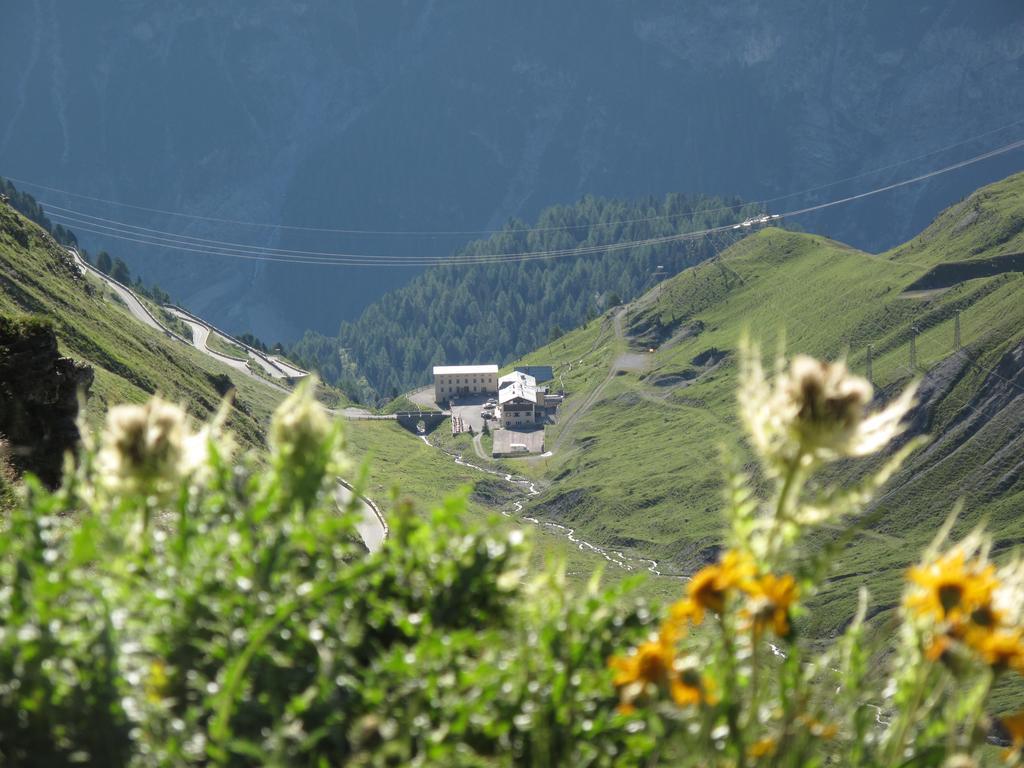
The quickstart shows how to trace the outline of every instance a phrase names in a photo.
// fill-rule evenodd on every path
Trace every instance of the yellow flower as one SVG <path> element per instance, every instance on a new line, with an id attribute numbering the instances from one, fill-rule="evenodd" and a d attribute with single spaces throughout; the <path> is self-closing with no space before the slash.
<path id="1" fill-rule="evenodd" d="M 952 646 L 952 641 L 948 635 L 938 635 L 932 639 L 925 652 L 925 656 L 929 661 L 936 662 L 944 658 Z"/>
<path id="2" fill-rule="evenodd" d="M 1012 747 L 1004 752 L 1004 757 L 1008 760 L 1016 755 L 1024 745 L 1024 712 L 1019 712 L 1009 715 L 1001 716 L 999 719 L 1000 724 L 1012 741 Z"/>
<path id="3" fill-rule="evenodd" d="M 689 624 L 699 625 L 703 618 L 703 609 L 690 598 L 684 598 L 670 605 L 668 623 L 675 628 L 677 632 L 683 633 Z"/>
<path id="4" fill-rule="evenodd" d="M 696 669 L 688 668 L 678 674 L 674 675 L 670 681 L 670 693 L 674 702 L 679 706 L 693 706 L 712 699 L 709 695 L 709 682 L 703 679 Z"/>
<path id="5" fill-rule="evenodd" d="M 639 682 L 658 685 L 666 683 L 674 663 L 674 652 L 659 641 L 642 642 L 628 657 L 613 657 L 609 663 L 616 673 L 612 683 L 619 687 Z"/>
<path id="6" fill-rule="evenodd" d="M 976 650 L 984 662 L 999 672 L 1011 668 L 1024 671 L 1024 643 L 1022 643 L 1022 630 L 1016 629 L 979 633 L 968 633 L 967 638 L 967 643 Z"/>
<path id="7" fill-rule="evenodd" d="M 667 692 L 677 706 L 693 706 L 709 699 L 709 689 L 696 671 L 690 668 L 679 670 L 675 652 L 677 632 L 671 625 L 665 624 L 657 638 L 640 644 L 629 655 L 612 657 L 609 661 L 609 667 L 614 671 L 613 684 L 619 689 L 620 699 L 619 711 L 624 714 L 632 713 L 638 700 L 651 693 L 651 689 Z"/>
<path id="8" fill-rule="evenodd" d="M 748 604 L 744 611 L 744 615 L 751 619 L 755 633 L 761 633 L 769 624 L 778 637 L 785 638 L 790 635 L 791 629 L 789 618 L 790 609 L 797 599 L 798 592 L 794 576 L 787 574 L 780 577 L 771 574 L 766 574 L 743 583 L 743 589 L 749 596 Z"/>
<path id="9" fill-rule="evenodd" d="M 635 701 L 645 694 L 650 685 L 662 689 L 667 688 L 674 673 L 675 653 L 670 633 L 662 632 L 656 641 L 647 641 L 636 647 L 632 653 L 627 656 L 612 657 L 609 661 L 609 667 L 614 671 L 613 684 L 620 690 L 620 712 L 627 715 L 635 710 Z"/>
<path id="10" fill-rule="evenodd" d="M 766 736 L 751 744 L 747 751 L 748 757 L 755 759 L 773 755 L 777 749 L 777 745 L 775 739 Z"/>
<path id="11" fill-rule="evenodd" d="M 999 616 L 992 606 L 992 600 L 999 583 L 995 575 L 994 567 L 978 558 L 967 561 L 964 551 L 958 548 L 929 563 L 911 568 L 907 577 L 916 587 L 907 597 L 907 605 L 919 615 L 939 620 L 958 621 L 963 620 L 972 621 L 983 627 L 995 624 Z"/>
<path id="12" fill-rule="evenodd" d="M 755 574 L 754 564 L 749 554 L 730 549 L 722 557 L 719 563 L 705 567 L 692 578 L 688 591 L 690 600 L 694 606 L 693 623 L 699 624 L 703 617 L 703 611 L 709 610 L 720 615 L 725 609 L 725 601 L 729 591 L 738 587 Z"/>
<path id="13" fill-rule="evenodd" d="M 837 735 L 839 730 L 837 725 L 833 723 L 822 723 L 814 717 L 808 714 L 804 714 L 797 718 L 798 722 L 805 726 L 812 735 L 827 741 L 833 739 Z"/>

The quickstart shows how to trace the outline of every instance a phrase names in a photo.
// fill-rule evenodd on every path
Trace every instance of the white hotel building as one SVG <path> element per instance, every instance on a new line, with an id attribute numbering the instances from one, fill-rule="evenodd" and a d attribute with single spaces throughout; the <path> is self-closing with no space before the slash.
<path id="1" fill-rule="evenodd" d="M 498 366 L 494 364 L 478 365 L 438 366 L 433 367 L 435 398 L 435 402 L 440 403 L 460 396 L 482 394 L 496 394 L 498 387 Z"/>
<path id="2" fill-rule="evenodd" d="M 533 426 L 543 422 L 545 414 L 545 390 L 539 388 L 534 377 L 520 371 L 515 371 L 498 379 L 499 386 L 498 399 L 500 407 L 500 422 L 502 427 L 506 428 L 518 426 Z"/>

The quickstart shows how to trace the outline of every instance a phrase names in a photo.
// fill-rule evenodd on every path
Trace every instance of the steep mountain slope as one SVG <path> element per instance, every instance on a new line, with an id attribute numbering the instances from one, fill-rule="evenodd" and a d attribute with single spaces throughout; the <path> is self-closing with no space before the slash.
<path id="1" fill-rule="evenodd" d="M 924 378 L 913 430 L 935 436 L 931 446 L 915 455 L 878 504 L 876 522 L 837 560 L 834 580 L 807 623 L 817 632 L 833 631 L 850 614 L 855 585 L 869 584 L 877 606 L 891 606 L 896 601 L 902 567 L 933 534 L 959 497 L 965 501 L 960 527 L 972 526 L 987 515 L 999 549 L 1024 540 L 1021 426 L 1024 422 L 1024 267 L 1013 260 L 996 260 L 1006 271 L 964 279 L 941 289 L 908 291 L 941 262 L 983 261 L 1019 250 L 1024 209 L 1024 173 L 984 189 L 940 216 L 919 238 L 891 252 L 876 256 L 817 236 L 768 229 L 739 242 L 719 258 L 679 274 L 620 312 L 613 312 L 524 359 L 557 364 L 558 379 L 570 393 L 558 425 L 550 429 L 551 459 L 524 468 L 551 484 L 531 512 L 572 526 L 594 540 L 642 552 L 685 574 L 714 557 L 720 541 L 721 445 L 742 462 L 745 455 L 735 415 L 736 343 L 747 327 L 770 355 L 784 337 L 788 349 L 831 359 L 845 354 L 852 368 L 865 375 L 870 347 L 872 379 L 884 398 L 918 375 Z M 962 350 L 954 346 L 958 315 Z"/>
<path id="2" fill-rule="evenodd" d="M 95 376 L 87 406 L 87 420 L 96 426 L 109 405 L 124 402 L 138 402 L 157 392 L 169 399 L 184 403 L 197 418 L 208 419 L 216 410 L 230 385 L 237 388 L 237 396 L 229 415 L 228 425 L 245 446 L 263 445 L 263 437 L 272 409 L 285 395 L 224 367 L 196 350 L 136 321 L 103 284 L 83 275 L 63 247 L 59 246 L 45 231 L 5 205 L 0 205 L 0 313 L 11 316 L 29 314 L 44 317 L 54 326 L 63 354 L 92 366 Z"/>
<path id="3" fill-rule="evenodd" d="M 812 1 L 600 0 L 583 7 L 532 0 L 374 3 L 326 0 L 284 4 L 267 0 L 100 0 L 86 4 L 34 0 L 5 7 L 0 42 L 9 69 L 0 93 L 0 173 L 85 194 L 206 217 L 299 225 L 395 230 L 468 230 L 501 227 L 511 216 L 531 220 L 544 206 L 591 194 L 626 198 L 681 190 L 761 199 L 821 185 L 913 158 L 1020 119 L 1024 100 L 1020 82 L 1024 21 L 1016 4 L 1005 0 Z M 405 283 L 410 272 L 271 264 L 129 246 L 78 230 L 89 249 L 120 253 L 147 282 L 157 282 L 203 317 L 233 332 L 250 330 L 269 340 L 297 338 L 308 327 L 329 334 L 387 289 Z M 339 236 L 184 219 L 47 193 L 46 201 L 149 227 L 286 248 L 445 255 L 474 234 L 430 238 Z M 858 206 L 856 216 L 835 212 L 807 225 L 866 248 L 888 247 L 920 230 L 934 211 L 1009 170 L 1007 161 L 996 161 Z M 1013 138 L 1004 130 L 950 154 L 931 157 L 856 182 L 884 182 Z M 848 190 L 850 186 L 818 191 L 812 198 Z"/>

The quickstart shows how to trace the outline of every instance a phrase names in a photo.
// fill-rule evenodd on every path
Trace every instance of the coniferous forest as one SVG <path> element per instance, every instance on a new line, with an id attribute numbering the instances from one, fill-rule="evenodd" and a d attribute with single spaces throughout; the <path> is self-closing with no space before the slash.
<path id="1" fill-rule="evenodd" d="M 634 298 L 663 277 L 710 258 L 736 240 L 740 233 L 731 230 L 700 238 L 596 252 L 574 259 L 518 256 L 650 240 L 735 223 L 760 210 L 736 198 L 671 194 L 662 199 L 614 200 L 587 196 L 574 205 L 554 206 L 543 211 L 533 226 L 513 220 L 500 232 L 466 245 L 453 259 L 486 258 L 495 254 L 508 257 L 497 262 L 435 266 L 371 304 L 355 321 L 342 323 L 335 339 L 311 331 L 291 347 L 289 354 L 359 400 L 388 398 L 429 380 L 432 365 L 478 362 L 507 362 L 549 341 L 613 305 Z"/>

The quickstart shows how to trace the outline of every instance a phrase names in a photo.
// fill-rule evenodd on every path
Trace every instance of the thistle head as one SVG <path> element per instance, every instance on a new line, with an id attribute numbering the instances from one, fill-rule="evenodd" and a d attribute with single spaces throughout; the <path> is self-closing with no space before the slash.
<path id="1" fill-rule="evenodd" d="M 272 456 L 287 495 L 293 498 L 303 498 L 308 505 L 320 490 L 328 476 L 344 469 L 346 464 L 342 451 L 341 433 L 337 423 L 332 420 L 313 396 L 314 380 L 306 379 L 281 404 L 273 416 L 269 437 Z"/>
<path id="2" fill-rule="evenodd" d="M 744 339 L 741 351 L 741 384 L 739 392 L 741 418 L 755 448 L 773 471 L 797 462 L 808 464 L 873 453 L 884 447 L 903 431 L 901 422 L 914 403 L 916 385 L 912 385 L 883 410 L 869 412 L 873 391 L 867 380 L 850 372 L 843 361 L 825 362 L 800 354 L 788 362 L 780 358 L 774 378 L 769 379 L 764 372 L 758 348 Z"/>
<path id="3" fill-rule="evenodd" d="M 184 478 L 190 477 L 206 463 L 210 432 L 206 429 L 194 433 L 183 408 L 155 397 L 142 405 L 123 405 L 112 408 L 107 415 L 97 459 L 101 486 L 118 493 L 159 493 L 175 486 Z"/>
<path id="4" fill-rule="evenodd" d="M 790 363 L 787 375 L 782 383 L 784 398 L 789 401 L 783 405 L 791 415 L 789 419 L 794 438 L 810 453 L 831 452 L 841 455 L 847 451 L 865 415 L 865 410 L 872 397 L 872 387 L 868 381 L 849 372 L 844 362 L 825 362 L 803 355 L 798 355 Z"/>

